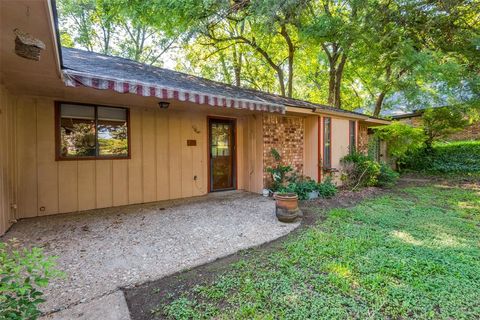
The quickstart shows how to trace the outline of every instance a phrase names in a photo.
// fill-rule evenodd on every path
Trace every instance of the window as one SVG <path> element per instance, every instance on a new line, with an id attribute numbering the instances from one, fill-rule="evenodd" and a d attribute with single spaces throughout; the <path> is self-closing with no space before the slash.
<path id="1" fill-rule="evenodd" d="M 129 158 L 129 124 L 128 126 L 129 113 L 128 109 L 124 108 L 64 103 L 58 103 L 56 108 L 57 118 L 57 159 L 96 159 Z"/>
<path id="2" fill-rule="evenodd" d="M 349 123 L 349 150 L 350 154 L 353 154 L 356 150 L 356 121 L 350 120 Z"/>
<path id="3" fill-rule="evenodd" d="M 327 117 L 324 117 L 323 120 L 323 166 L 326 170 L 331 168 L 331 118 Z"/>

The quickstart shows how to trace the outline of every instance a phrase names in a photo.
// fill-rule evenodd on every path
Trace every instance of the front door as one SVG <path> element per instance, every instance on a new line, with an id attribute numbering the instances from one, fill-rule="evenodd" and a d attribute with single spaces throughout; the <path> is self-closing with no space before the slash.
<path id="1" fill-rule="evenodd" d="M 209 136 L 210 190 L 211 192 L 216 191 L 234 189 L 236 184 L 235 151 L 235 120 L 227 119 L 223 119 L 209 118 L 209 131 Z"/>

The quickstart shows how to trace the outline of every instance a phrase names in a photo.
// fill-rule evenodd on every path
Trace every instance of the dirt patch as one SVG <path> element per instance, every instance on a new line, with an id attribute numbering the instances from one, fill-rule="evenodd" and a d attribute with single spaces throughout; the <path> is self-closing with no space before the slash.
<path id="1" fill-rule="evenodd" d="M 329 199 L 319 199 L 312 201 L 303 201 L 300 205 L 304 215 L 301 226 L 289 234 L 273 241 L 253 248 L 241 251 L 231 255 L 203 265 L 166 277 L 140 285 L 135 287 L 123 289 L 131 315 L 132 320 L 162 319 L 162 313 L 160 307 L 171 302 L 180 296 L 184 292 L 198 285 L 202 285 L 210 283 L 227 271 L 228 271 L 231 264 L 242 259 L 258 258 L 260 253 L 264 256 L 267 253 L 278 249 L 286 240 L 300 232 L 304 229 L 326 218 L 326 211 L 333 208 L 345 208 L 352 207 L 365 199 L 385 194 L 387 191 L 377 188 L 366 188 L 358 192 L 346 191 L 341 191 L 336 197 Z"/>

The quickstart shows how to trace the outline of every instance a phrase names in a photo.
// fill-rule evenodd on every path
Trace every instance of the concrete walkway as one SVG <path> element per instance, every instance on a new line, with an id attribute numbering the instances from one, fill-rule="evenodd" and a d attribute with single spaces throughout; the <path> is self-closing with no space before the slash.
<path id="1" fill-rule="evenodd" d="M 53 314 L 45 319 L 110 319 L 108 313 L 119 313 L 111 319 L 124 319 L 125 303 L 123 295 L 118 289 L 160 278 L 179 271 L 199 265 L 256 245 L 271 241 L 292 231 L 300 224 L 284 224 L 277 221 L 274 212 L 274 201 L 258 195 L 244 192 L 229 192 L 190 199 L 94 210 L 78 213 L 28 219 L 15 224 L 3 239 L 16 238 L 25 246 L 42 247 L 47 255 L 59 256 L 58 267 L 67 274 L 66 279 L 54 279 L 45 292 L 46 303 L 42 306 L 44 313 L 66 309 L 60 313 Z M 95 317 L 88 312 L 95 312 Z M 98 306 L 106 308 L 101 311 Z"/>

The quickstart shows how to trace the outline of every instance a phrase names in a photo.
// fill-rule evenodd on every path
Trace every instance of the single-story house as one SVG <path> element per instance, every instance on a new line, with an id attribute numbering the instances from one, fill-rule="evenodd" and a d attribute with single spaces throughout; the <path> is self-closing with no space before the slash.
<path id="1" fill-rule="evenodd" d="M 368 127 L 389 123 L 383 120 L 326 106 L 228 85 L 170 70 L 154 67 L 129 60 L 76 49 L 62 48 L 59 42 L 55 8 L 49 0 L 27 1 L 1 1 L 0 38 L 0 235 L 19 219 L 46 215 L 204 195 L 210 192 L 239 189 L 260 193 L 266 184 L 265 168 L 271 165 L 270 148 L 278 149 L 284 160 L 298 171 L 316 180 L 322 180 L 324 168 L 338 168 L 340 159 L 354 146 L 364 151 Z"/>

